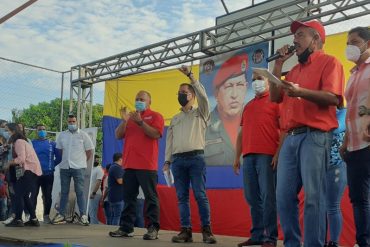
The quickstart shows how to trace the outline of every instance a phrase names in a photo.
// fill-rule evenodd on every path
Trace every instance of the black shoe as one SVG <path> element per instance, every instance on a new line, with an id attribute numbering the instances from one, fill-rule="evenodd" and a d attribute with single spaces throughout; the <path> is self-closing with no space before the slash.
<path id="1" fill-rule="evenodd" d="M 210 226 L 206 226 L 202 227 L 203 242 L 209 244 L 215 244 L 217 241 L 212 232 Z"/>
<path id="2" fill-rule="evenodd" d="M 172 237 L 172 242 L 178 243 L 193 242 L 192 235 L 192 229 L 189 227 L 182 227 L 180 233 L 177 235 Z"/>
<path id="3" fill-rule="evenodd" d="M 7 227 L 24 227 L 24 224 L 22 220 L 13 219 L 10 223 L 4 225 Z"/>
<path id="4" fill-rule="evenodd" d="M 134 232 L 127 232 L 120 229 L 117 229 L 119 230 L 109 232 L 109 236 L 112 237 L 132 237 L 134 236 Z"/>
<path id="5" fill-rule="evenodd" d="M 39 227 L 40 225 L 40 224 L 37 218 L 33 219 L 31 219 L 23 224 L 25 225 L 23 226 L 28 226 Z"/>
<path id="6" fill-rule="evenodd" d="M 154 240 L 158 239 L 158 230 L 153 225 L 151 226 L 147 229 L 147 233 L 144 234 L 143 237 L 144 240 Z"/>
<path id="7" fill-rule="evenodd" d="M 245 241 L 238 244 L 237 246 L 240 247 L 247 246 L 262 245 L 263 243 L 262 241 L 258 241 L 252 240 L 250 237 L 249 239 Z"/>

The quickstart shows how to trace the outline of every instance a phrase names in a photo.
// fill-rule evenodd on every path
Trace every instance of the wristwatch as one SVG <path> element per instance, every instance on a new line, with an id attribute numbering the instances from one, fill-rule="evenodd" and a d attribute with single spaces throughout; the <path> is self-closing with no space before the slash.
<path id="1" fill-rule="evenodd" d="M 95 196 L 96 194 L 96 192 L 91 192 L 93 193 L 91 194 Z"/>
<path id="2" fill-rule="evenodd" d="M 364 105 L 360 105 L 362 106 L 359 106 L 359 116 L 361 117 L 365 115 L 370 115 L 370 108 L 368 108 Z"/>
<path id="3" fill-rule="evenodd" d="M 169 161 L 165 161 L 165 164 L 170 165 L 172 163 Z"/>
<path id="4" fill-rule="evenodd" d="M 137 124 L 140 126 L 144 125 L 143 124 L 143 120 L 139 121 Z"/>

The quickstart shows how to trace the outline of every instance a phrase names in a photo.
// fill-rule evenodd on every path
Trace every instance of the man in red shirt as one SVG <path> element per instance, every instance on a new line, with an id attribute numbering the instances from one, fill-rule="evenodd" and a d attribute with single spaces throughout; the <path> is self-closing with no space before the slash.
<path id="1" fill-rule="evenodd" d="M 344 77 L 343 66 L 335 57 L 325 54 L 322 48 L 325 41 L 325 30 L 320 22 L 314 20 L 306 22 L 293 21 L 290 27 L 291 31 L 294 35 L 294 43 L 299 63 L 293 67 L 286 77 L 286 81 L 282 81 L 282 86 L 270 82 L 270 96 L 273 102 L 281 103 L 281 127 L 287 134 L 280 150 L 277 173 L 277 208 L 284 236 L 284 243 L 285 247 L 301 246 L 301 235 L 298 214 L 298 195 L 303 185 L 305 194 L 304 215 L 304 246 L 324 246 L 326 227 L 326 209 L 325 205 L 326 191 L 326 171 L 328 167 L 332 135 L 331 130 L 336 129 L 338 125 L 336 117 L 336 107 L 342 104 Z M 288 44 L 278 50 L 281 56 L 275 63 L 273 73 L 280 79 L 284 62 L 294 54 L 288 52 Z"/>
<path id="2" fill-rule="evenodd" d="M 146 206 L 145 214 L 148 219 L 148 231 L 143 237 L 144 240 L 153 240 L 158 238 L 159 222 L 159 202 L 156 187 L 157 183 L 158 155 L 158 139 L 162 137 L 164 126 L 164 120 L 162 115 L 150 109 L 151 99 L 150 93 L 146 91 L 139 91 L 136 96 L 135 103 L 136 111 L 128 113 L 126 107 L 121 109 L 122 122 L 116 129 L 115 133 L 117 139 L 124 138 L 123 159 L 122 163 L 125 172 L 123 177 L 124 185 L 124 199 L 125 205 L 121 215 L 120 226 L 118 230 L 108 233 L 112 237 L 132 237 L 133 235 L 136 211 L 137 198 L 140 185 L 144 193 Z"/>
<path id="3" fill-rule="evenodd" d="M 243 170 L 244 192 L 246 200 L 250 206 L 252 219 L 251 238 L 242 243 L 238 244 L 238 246 L 262 245 L 263 247 L 276 246 L 277 236 L 278 236 L 277 223 L 275 188 L 276 175 L 275 171 L 278 143 L 279 145 L 279 108 L 278 104 L 271 102 L 269 96 L 268 80 L 263 77 L 258 75 L 253 75 L 253 79 L 252 86 L 256 95 L 244 108 L 241 123 L 241 129 L 238 134 L 236 146 L 236 154 L 233 166 L 235 172 L 238 176 L 240 168 L 240 156 L 243 155 Z"/>

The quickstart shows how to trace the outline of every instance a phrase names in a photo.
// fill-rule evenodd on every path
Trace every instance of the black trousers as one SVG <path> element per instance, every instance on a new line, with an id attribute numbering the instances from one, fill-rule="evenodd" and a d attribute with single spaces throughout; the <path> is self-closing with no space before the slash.
<path id="1" fill-rule="evenodd" d="M 139 185 L 142 188 L 145 198 L 144 216 L 148 223 L 148 227 L 153 226 L 158 230 L 160 226 L 159 222 L 159 218 L 160 212 L 158 195 L 156 187 L 157 186 L 158 178 L 157 171 L 143 170 L 126 169 L 123 177 L 123 181 L 124 185 L 123 188 L 124 208 L 121 214 L 120 223 L 120 229 L 127 232 L 132 232 L 134 229 L 134 225 L 136 217 L 137 198 L 139 191 Z"/>
<path id="2" fill-rule="evenodd" d="M 30 171 L 27 170 L 23 173 L 25 174 L 14 183 L 15 198 L 15 213 L 16 219 L 20 220 L 22 217 L 22 213 L 24 209 L 25 208 L 26 208 L 30 215 L 30 219 L 32 219 L 36 218 L 35 212 L 36 206 L 36 205 L 33 200 L 33 198 L 35 191 L 38 176 Z"/>
<path id="3" fill-rule="evenodd" d="M 36 186 L 36 190 L 33 199 L 33 200 L 36 206 L 37 204 L 37 199 L 39 192 L 41 186 L 43 202 L 44 210 L 44 215 L 49 215 L 52 203 L 52 191 L 54 179 L 54 174 L 49 174 L 51 175 L 43 175 L 39 177 L 38 176 L 38 181 Z"/>

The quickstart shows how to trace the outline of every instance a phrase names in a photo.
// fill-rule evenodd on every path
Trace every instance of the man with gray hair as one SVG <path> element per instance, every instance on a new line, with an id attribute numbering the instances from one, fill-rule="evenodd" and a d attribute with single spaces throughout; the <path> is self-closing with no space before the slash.
<path id="1" fill-rule="evenodd" d="M 325 203 L 326 193 L 326 171 L 329 163 L 330 151 L 332 136 L 331 131 L 339 126 L 336 117 L 336 107 L 343 105 L 343 97 L 344 73 L 342 64 L 335 57 L 325 54 L 322 48 L 325 41 L 325 30 L 320 22 L 315 20 L 305 22 L 293 21 L 290 27 L 293 36 L 299 63 L 290 70 L 280 85 L 270 82 L 270 100 L 281 104 L 281 128 L 287 134 L 280 151 L 277 172 L 277 208 L 284 236 L 284 246 L 289 247 L 296 247 L 301 245 L 301 234 L 298 215 L 298 195 L 303 185 L 305 194 L 304 215 L 304 246 L 324 246 L 326 230 L 326 207 Z M 293 55 L 288 49 L 288 44 L 277 50 L 281 56 L 275 63 L 273 71 L 276 77 L 281 78 L 283 63 Z"/>

